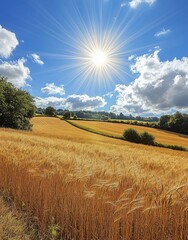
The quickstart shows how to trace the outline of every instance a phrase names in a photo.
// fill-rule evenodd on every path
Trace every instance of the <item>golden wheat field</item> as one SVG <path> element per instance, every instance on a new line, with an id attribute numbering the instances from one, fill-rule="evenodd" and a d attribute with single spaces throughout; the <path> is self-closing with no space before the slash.
<path id="1" fill-rule="evenodd" d="M 5 129 L 0 129 L 0 188 L 9 191 L 17 206 L 24 205 L 28 212 L 39 219 L 39 226 L 51 239 L 80 240 L 138 240 L 186 240 L 188 236 L 188 153 L 161 148 L 139 145 L 120 140 L 105 137 L 84 131 L 56 118 L 43 118 L 37 117 L 32 120 L 33 125 L 33 132 L 28 132 Z"/>
<path id="2" fill-rule="evenodd" d="M 30 240 L 32 239 L 30 235 L 25 232 L 27 232 L 26 227 L 24 223 L 24 219 L 21 218 L 20 214 L 14 209 L 6 206 L 2 197 L 0 195 L 0 239 L 3 240 L 7 239 L 16 240 Z"/>
<path id="3" fill-rule="evenodd" d="M 89 121 L 79 121 L 71 120 L 72 122 L 77 124 L 83 126 L 99 131 L 117 136 L 122 136 L 122 135 L 124 131 L 125 130 L 129 128 L 133 128 L 139 132 L 143 132 L 146 131 L 150 133 L 155 136 L 157 142 L 166 144 L 175 145 L 179 145 L 188 148 L 188 136 L 186 135 L 171 132 L 158 129 L 151 128 L 147 127 L 131 125 L 130 124 L 112 123 L 105 122 Z"/>

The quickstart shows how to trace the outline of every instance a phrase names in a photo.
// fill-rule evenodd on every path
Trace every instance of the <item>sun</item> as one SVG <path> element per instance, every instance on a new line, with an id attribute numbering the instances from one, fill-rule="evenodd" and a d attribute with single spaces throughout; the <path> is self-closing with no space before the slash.
<path id="1" fill-rule="evenodd" d="M 95 65 L 93 66 L 100 68 L 106 65 L 108 61 L 107 53 L 103 50 L 97 50 L 93 52 L 92 57 L 91 59 L 93 64 Z"/>

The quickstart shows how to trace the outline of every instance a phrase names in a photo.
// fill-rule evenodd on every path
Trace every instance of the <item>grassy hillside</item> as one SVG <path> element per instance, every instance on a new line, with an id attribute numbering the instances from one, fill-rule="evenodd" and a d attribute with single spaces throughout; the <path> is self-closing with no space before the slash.
<path id="1" fill-rule="evenodd" d="M 188 179 L 188 153 L 134 144 L 93 134 L 74 127 L 67 123 L 56 118 L 38 118 L 33 119 L 33 132 L 26 132 L 7 129 L 0 129 L 0 187 L 9 191 L 18 206 L 24 204 L 27 210 L 39 219 L 41 229 L 54 238 L 72 239 L 87 240 L 96 239 L 109 240 L 132 239 L 165 239 L 185 239 L 188 231 L 188 208 L 187 201 L 188 189 L 187 185 Z"/>
<path id="2" fill-rule="evenodd" d="M 97 131 L 103 132 L 109 134 L 113 134 L 113 135 L 118 137 L 122 136 L 122 135 L 124 131 L 125 130 L 129 128 L 133 128 L 139 132 L 147 131 L 156 137 L 157 142 L 165 144 L 178 145 L 188 148 L 188 136 L 186 135 L 175 133 L 170 132 L 158 129 L 149 128 L 145 127 L 126 124 L 101 122 L 91 121 L 81 121 L 71 120 L 73 123 L 93 129 Z"/>

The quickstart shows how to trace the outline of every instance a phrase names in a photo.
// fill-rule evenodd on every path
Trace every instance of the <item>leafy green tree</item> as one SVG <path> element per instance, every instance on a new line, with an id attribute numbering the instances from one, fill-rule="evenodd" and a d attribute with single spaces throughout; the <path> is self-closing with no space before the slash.
<path id="1" fill-rule="evenodd" d="M 65 111 L 63 115 L 64 119 L 70 119 L 71 115 L 71 112 L 67 110 L 68 111 Z"/>
<path id="2" fill-rule="evenodd" d="M 46 116 L 47 116 L 51 117 L 56 116 L 56 109 L 54 109 L 54 108 L 50 106 L 46 108 L 44 112 Z"/>
<path id="3" fill-rule="evenodd" d="M 188 115 L 187 114 L 183 114 L 183 119 L 181 132 L 185 134 L 188 134 Z"/>
<path id="4" fill-rule="evenodd" d="M 27 130 L 31 130 L 32 126 L 29 121 L 29 119 L 33 117 L 35 113 L 36 108 L 34 104 L 34 101 L 32 97 L 28 92 L 16 88 L 10 83 L 6 81 L 8 80 L 4 77 L 0 76 L 0 127 L 5 127 L 18 129 Z"/>
<path id="5" fill-rule="evenodd" d="M 182 124 L 184 120 L 184 119 L 183 115 L 179 112 L 176 112 L 175 114 L 171 116 L 168 123 L 170 130 L 177 132 L 182 132 Z"/>
<path id="6" fill-rule="evenodd" d="M 77 112 L 76 113 L 77 117 L 80 118 L 84 118 L 85 116 L 83 111 L 79 111 Z"/>
<path id="7" fill-rule="evenodd" d="M 116 119 L 117 115 L 114 113 L 110 112 L 109 115 L 110 118 L 112 119 Z"/>
<path id="8" fill-rule="evenodd" d="M 171 116 L 169 115 L 162 115 L 159 120 L 159 127 L 164 129 L 168 129 L 169 127 L 168 123 L 170 119 Z"/>

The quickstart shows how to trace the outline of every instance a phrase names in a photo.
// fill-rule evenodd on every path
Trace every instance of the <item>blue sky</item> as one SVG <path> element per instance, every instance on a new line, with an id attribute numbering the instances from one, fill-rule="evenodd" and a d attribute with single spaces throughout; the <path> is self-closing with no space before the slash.
<path id="1" fill-rule="evenodd" d="M 105 110 L 120 113 L 146 116 L 157 115 L 178 111 L 187 112 L 188 108 L 188 33 L 187 29 L 188 21 L 188 0 L 182 0 L 62 0 L 33 0 L 29 1 L 23 0 L 14 1 L 10 0 L 0 0 L 1 7 L 0 24 L 0 74 L 8 77 L 8 81 L 12 82 L 15 86 L 29 91 L 35 98 L 37 106 L 45 107 L 50 105 L 59 108 L 68 108 L 72 110 Z"/>

